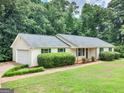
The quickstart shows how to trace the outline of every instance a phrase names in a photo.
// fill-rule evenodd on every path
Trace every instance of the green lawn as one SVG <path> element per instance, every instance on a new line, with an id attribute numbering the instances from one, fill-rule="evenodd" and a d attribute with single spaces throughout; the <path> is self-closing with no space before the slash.
<path id="1" fill-rule="evenodd" d="M 40 76 L 37 76 L 20 80 L 15 81 L 2 84 L 2 87 L 14 88 L 15 89 L 15 93 L 124 93 L 124 59 L 122 59 L 117 61 L 111 62 L 106 62 L 99 64 L 85 67 L 71 70 L 66 71 L 62 72 L 59 72 L 52 74 Z"/>

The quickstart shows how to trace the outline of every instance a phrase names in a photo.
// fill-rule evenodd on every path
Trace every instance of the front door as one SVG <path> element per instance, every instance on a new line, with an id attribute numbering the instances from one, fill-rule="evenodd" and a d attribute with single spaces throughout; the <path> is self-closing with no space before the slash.
<path id="1" fill-rule="evenodd" d="M 88 48 L 86 48 L 86 57 L 88 60 Z"/>

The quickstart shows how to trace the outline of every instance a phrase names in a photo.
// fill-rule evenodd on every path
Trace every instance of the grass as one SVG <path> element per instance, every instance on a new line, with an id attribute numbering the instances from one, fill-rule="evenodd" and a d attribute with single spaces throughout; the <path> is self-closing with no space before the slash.
<path id="1" fill-rule="evenodd" d="M 4 73 L 2 77 L 8 77 L 17 75 L 21 75 L 31 73 L 39 72 L 44 71 L 44 68 L 42 67 L 38 67 L 28 68 L 28 65 L 20 65 L 15 67 L 11 69 L 10 69 Z"/>
<path id="2" fill-rule="evenodd" d="M 15 89 L 15 93 L 124 93 L 124 59 L 120 59 L 122 60 L 119 60 L 111 62 L 105 62 L 100 64 L 88 66 L 86 67 L 78 68 L 71 70 L 65 71 L 47 75 L 36 76 L 29 78 L 19 80 L 15 81 L 9 82 L 2 84 L 2 87 L 10 88 L 14 88 Z"/>

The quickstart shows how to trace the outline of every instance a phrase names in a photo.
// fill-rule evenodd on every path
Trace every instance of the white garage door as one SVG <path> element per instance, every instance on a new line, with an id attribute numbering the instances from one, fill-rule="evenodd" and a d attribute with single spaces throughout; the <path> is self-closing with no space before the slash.
<path id="1" fill-rule="evenodd" d="M 17 53 L 17 63 L 23 64 L 27 64 L 30 65 L 30 54 L 28 50 L 18 50 Z"/>

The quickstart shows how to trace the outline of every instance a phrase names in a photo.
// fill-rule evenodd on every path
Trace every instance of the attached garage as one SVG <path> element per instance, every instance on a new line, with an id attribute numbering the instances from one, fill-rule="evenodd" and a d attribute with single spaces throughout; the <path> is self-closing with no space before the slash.
<path id="1" fill-rule="evenodd" d="M 12 47 L 13 53 L 13 61 L 14 61 L 20 64 L 29 64 L 27 65 L 31 66 L 31 49 L 24 39 L 19 36 L 17 36 L 14 42 L 11 47 Z"/>
<path id="2" fill-rule="evenodd" d="M 29 66 L 31 61 L 30 58 L 30 51 L 28 50 L 17 50 L 17 63 L 24 64 L 28 64 Z"/>

